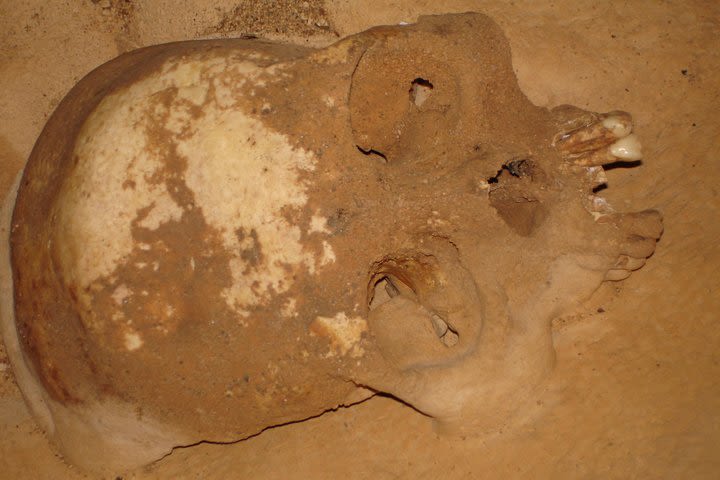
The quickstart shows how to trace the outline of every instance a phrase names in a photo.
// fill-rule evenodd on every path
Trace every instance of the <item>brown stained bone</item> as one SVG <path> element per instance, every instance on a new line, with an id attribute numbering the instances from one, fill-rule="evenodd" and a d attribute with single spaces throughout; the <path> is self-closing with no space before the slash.
<path id="1" fill-rule="evenodd" d="M 603 281 L 624 278 L 652 254 L 663 227 L 658 212 L 615 213 L 591 190 L 602 178 L 567 163 L 601 164 L 611 139 L 601 115 L 566 106 L 551 112 L 530 103 L 516 83 L 508 43 L 496 23 L 481 14 L 422 17 L 415 25 L 378 27 L 318 50 L 247 40 L 212 40 L 156 46 L 123 55 L 92 72 L 71 91 L 48 122 L 29 159 L 9 226 L 11 254 L 0 274 L 14 289 L 14 316 L 2 315 L 3 328 L 18 346 L 10 352 L 15 369 L 28 373 L 18 379 L 38 420 L 67 460 L 91 471 L 115 473 L 152 462 L 178 445 L 244 439 L 269 427 L 308 418 L 379 392 L 391 394 L 433 418 L 441 431 L 458 434 L 486 434 L 516 426 L 554 365 L 550 321 L 592 294 Z"/>

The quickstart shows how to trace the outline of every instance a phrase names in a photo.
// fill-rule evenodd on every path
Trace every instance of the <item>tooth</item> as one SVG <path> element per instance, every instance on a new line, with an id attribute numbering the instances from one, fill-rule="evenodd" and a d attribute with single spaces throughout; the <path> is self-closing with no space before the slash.
<path id="1" fill-rule="evenodd" d="M 387 293 L 390 298 L 394 298 L 400 294 L 399 290 L 389 278 L 385 278 L 385 289 Z"/>
<path id="2" fill-rule="evenodd" d="M 591 200 L 594 207 L 596 211 L 604 211 L 613 210 L 609 203 L 604 197 L 598 196 L 592 196 Z"/>
<path id="3" fill-rule="evenodd" d="M 607 114 L 610 115 L 602 121 L 602 125 L 608 130 L 617 138 L 623 138 L 628 136 L 632 130 L 632 121 L 630 115 L 625 112 L 614 112 Z"/>
<path id="4" fill-rule="evenodd" d="M 591 167 L 587 167 L 587 174 L 590 179 L 592 188 L 608 183 L 608 179 L 602 166 L 593 166 Z"/>
<path id="5" fill-rule="evenodd" d="M 632 134 L 618 140 L 609 147 L 609 153 L 620 159 L 633 161 L 634 160 L 640 160 L 642 157 L 641 146 L 640 142 L 635 134 Z"/>
<path id="6" fill-rule="evenodd" d="M 589 195 L 590 203 L 590 211 L 596 220 L 609 214 L 614 212 L 613 208 L 605 198 L 600 196 L 594 195 Z"/>
<path id="7" fill-rule="evenodd" d="M 448 324 L 441 318 L 436 314 L 432 314 L 431 319 L 434 330 L 438 337 L 441 338 L 448 332 L 449 328 Z"/>
<path id="8" fill-rule="evenodd" d="M 562 134 L 555 142 L 555 145 L 559 147 L 562 151 L 568 154 L 578 154 L 584 152 L 591 151 L 609 144 L 612 140 L 608 139 L 609 133 L 599 124 L 595 124 L 580 128 L 574 131 Z"/>
<path id="9" fill-rule="evenodd" d="M 575 165 L 588 167 L 593 166 L 599 166 L 616 162 L 618 159 L 632 161 L 642 159 L 641 144 L 635 134 L 631 134 L 616 141 L 607 148 L 600 149 L 580 155 L 571 160 Z"/>
<path id="10" fill-rule="evenodd" d="M 603 148 L 620 138 L 627 137 L 632 132 L 632 119 L 629 113 L 617 111 L 600 116 L 601 120 L 581 127 L 569 132 L 564 132 L 555 137 L 554 144 L 567 154 L 571 155 L 584 153 Z"/>
<path id="11" fill-rule="evenodd" d="M 449 329 L 446 333 L 441 339 L 443 344 L 447 346 L 447 347 L 451 347 L 455 346 L 458 342 L 459 341 L 459 337 L 457 333 Z"/>

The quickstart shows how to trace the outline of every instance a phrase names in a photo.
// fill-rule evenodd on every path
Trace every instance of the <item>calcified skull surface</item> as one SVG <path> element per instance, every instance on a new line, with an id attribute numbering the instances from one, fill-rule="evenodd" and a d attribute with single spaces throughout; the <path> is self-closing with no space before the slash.
<path id="1" fill-rule="evenodd" d="M 640 158 L 640 147 L 627 112 L 597 114 L 566 106 L 551 111 L 533 105 L 520 90 L 512 69 L 509 46 L 498 26 L 483 15 L 424 16 L 415 25 L 374 28 L 319 50 L 248 40 L 211 40 L 160 45 L 125 54 L 92 72 L 70 92 L 48 123 L 33 152 L 21 182 L 12 220 L 11 249 L 15 320 L 5 318 L 5 334 L 22 389 L 41 424 L 68 460 L 92 470 L 133 468 L 159 458 L 174 446 L 245 438 L 271 426 L 302 419 L 379 392 L 389 393 L 434 418 L 441 431 L 470 433 L 493 431 L 509 423 L 553 368 L 550 320 L 587 298 L 604 281 L 621 280 L 643 265 L 663 230 L 658 212 L 617 213 L 593 190 L 605 181 L 602 164 Z"/>

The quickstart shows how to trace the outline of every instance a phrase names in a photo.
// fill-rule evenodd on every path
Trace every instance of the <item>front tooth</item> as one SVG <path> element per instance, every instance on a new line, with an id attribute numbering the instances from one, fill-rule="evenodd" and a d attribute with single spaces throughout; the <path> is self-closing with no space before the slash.
<path id="1" fill-rule="evenodd" d="M 431 316 L 431 321 L 436 334 L 440 339 L 448 332 L 449 328 L 448 324 L 437 314 L 433 313 Z"/>
<path id="2" fill-rule="evenodd" d="M 632 123 L 629 115 L 623 112 L 623 114 L 613 114 L 609 116 L 602 121 L 602 125 L 608 130 L 617 138 L 623 138 L 628 136 L 632 130 Z"/>
<path id="3" fill-rule="evenodd" d="M 604 197 L 593 195 L 591 198 L 593 209 L 600 212 L 609 212 L 614 210 L 609 203 Z"/>
<path id="4" fill-rule="evenodd" d="M 609 151 L 613 156 L 623 160 L 633 161 L 642 159 L 641 143 L 635 134 L 632 134 L 618 140 L 609 147 Z"/>
<path id="5" fill-rule="evenodd" d="M 600 218 L 605 216 L 614 212 L 613 208 L 605 198 L 600 196 L 594 195 L 589 195 L 590 205 L 590 211 L 596 221 Z"/>
<path id="6" fill-rule="evenodd" d="M 593 166 L 591 167 L 587 167 L 587 173 L 591 183 L 592 188 L 594 188 L 604 184 L 607 184 L 608 180 L 604 170 L 601 166 Z"/>

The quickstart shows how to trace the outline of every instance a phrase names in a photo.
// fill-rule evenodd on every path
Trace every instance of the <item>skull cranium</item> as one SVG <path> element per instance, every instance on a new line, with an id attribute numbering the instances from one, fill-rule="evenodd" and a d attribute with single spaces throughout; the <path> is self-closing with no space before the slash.
<path id="1" fill-rule="evenodd" d="M 490 18 L 477 14 L 422 17 L 416 25 L 375 28 L 319 50 L 243 40 L 213 40 L 162 45 L 126 54 L 96 70 L 78 84 L 57 109 L 35 147 L 19 189 L 11 233 L 15 319 L 4 313 L 4 334 L 22 388 L 40 422 L 70 461 L 93 470 L 129 468 L 155 460 L 176 445 L 242 439 L 271 426 L 306 418 L 379 392 L 392 394 L 434 418 L 444 431 L 492 431 L 513 416 L 552 369 L 551 320 L 587 297 L 605 280 L 620 280 L 645 263 L 663 229 L 657 211 L 617 214 L 592 189 L 603 181 L 602 164 L 640 156 L 628 113 L 595 114 L 566 106 L 551 111 L 532 105 L 516 84 L 506 40 Z"/>

